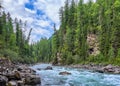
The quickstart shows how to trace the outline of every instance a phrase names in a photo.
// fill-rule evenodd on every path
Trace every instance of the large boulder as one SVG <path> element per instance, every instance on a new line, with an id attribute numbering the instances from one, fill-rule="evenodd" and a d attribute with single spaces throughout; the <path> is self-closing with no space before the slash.
<path id="1" fill-rule="evenodd" d="M 66 71 L 62 72 L 60 72 L 59 75 L 71 75 L 71 73 Z"/>
<path id="2" fill-rule="evenodd" d="M 34 75 L 27 75 L 25 78 L 25 84 L 28 85 L 34 85 L 41 84 L 41 81 L 40 76 Z"/>
<path id="3" fill-rule="evenodd" d="M 0 74 L 0 86 L 6 86 L 7 81 L 8 83 L 8 78 L 4 76 L 1 76 Z"/>

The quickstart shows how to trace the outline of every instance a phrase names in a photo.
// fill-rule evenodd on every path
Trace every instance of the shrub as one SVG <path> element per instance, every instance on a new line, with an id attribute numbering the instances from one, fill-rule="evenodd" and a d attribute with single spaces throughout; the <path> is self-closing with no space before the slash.
<path id="1" fill-rule="evenodd" d="M 12 61 L 17 61 L 19 57 L 19 55 L 15 52 L 9 49 L 2 49 L 4 50 L 0 50 L 0 55 L 9 59 Z"/>

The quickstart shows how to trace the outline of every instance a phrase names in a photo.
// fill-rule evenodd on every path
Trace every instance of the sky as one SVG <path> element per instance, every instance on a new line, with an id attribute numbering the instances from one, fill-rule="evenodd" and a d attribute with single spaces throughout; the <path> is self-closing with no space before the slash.
<path id="1" fill-rule="evenodd" d="M 66 0 L 3 0 L 3 6 L 5 11 L 10 13 L 12 18 L 13 19 L 17 18 L 22 20 L 23 22 L 27 21 L 26 34 L 25 32 L 26 36 L 27 36 L 30 29 L 31 28 L 33 28 L 30 38 L 30 43 L 37 42 L 41 37 L 45 37 L 48 38 L 54 33 L 53 29 L 53 25 L 56 24 L 56 28 L 59 29 L 60 24 L 59 15 L 59 10 L 63 5 L 64 7 L 65 1 Z M 85 0 L 86 3 L 87 0 Z"/>

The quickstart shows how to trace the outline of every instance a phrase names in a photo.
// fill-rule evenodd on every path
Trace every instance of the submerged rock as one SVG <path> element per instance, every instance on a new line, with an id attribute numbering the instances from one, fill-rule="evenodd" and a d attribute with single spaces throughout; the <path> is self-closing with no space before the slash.
<path id="1" fill-rule="evenodd" d="M 71 75 L 71 73 L 66 71 L 62 72 L 60 72 L 59 75 Z"/>
<path id="2" fill-rule="evenodd" d="M 39 71 L 43 69 L 39 68 L 37 68 L 38 71 L 39 69 Z"/>
<path id="3" fill-rule="evenodd" d="M 104 73 L 104 70 L 100 69 L 96 69 L 98 70 L 95 70 L 95 72 L 102 73 Z"/>
<path id="4" fill-rule="evenodd" d="M 47 70 L 52 70 L 54 69 L 50 66 L 48 66 L 44 69 Z"/>

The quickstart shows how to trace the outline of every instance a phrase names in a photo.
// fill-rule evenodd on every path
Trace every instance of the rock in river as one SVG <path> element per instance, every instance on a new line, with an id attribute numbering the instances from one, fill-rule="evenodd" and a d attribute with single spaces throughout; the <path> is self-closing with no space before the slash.
<path id="1" fill-rule="evenodd" d="M 52 70 L 54 69 L 50 66 L 48 66 L 44 69 L 47 70 Z"/>
<path id="2" fill-rule="evenodd" d="M 59 75 L 70 75 L 72 74 L 66 71 L 63 72 L 60 72 Z"/>

